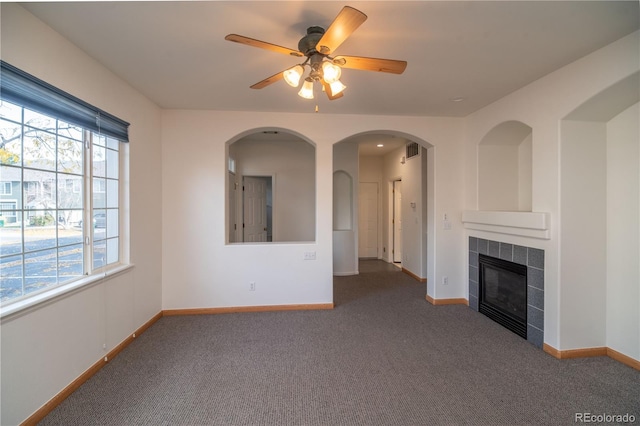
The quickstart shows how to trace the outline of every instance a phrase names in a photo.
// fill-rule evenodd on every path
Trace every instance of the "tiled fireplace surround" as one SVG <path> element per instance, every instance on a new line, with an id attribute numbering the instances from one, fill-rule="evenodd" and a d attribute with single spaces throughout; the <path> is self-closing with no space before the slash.
<path id="1" fill-rule="evenodd" d="M 479 254 L 482 254 L 527 266 L 527 340 L 538 348 L 542 348 L 544 340 L 544 250 L 473 237 L 469 237 L 469 308 L 479 311 L 478 303 L 479 291 Z"/>

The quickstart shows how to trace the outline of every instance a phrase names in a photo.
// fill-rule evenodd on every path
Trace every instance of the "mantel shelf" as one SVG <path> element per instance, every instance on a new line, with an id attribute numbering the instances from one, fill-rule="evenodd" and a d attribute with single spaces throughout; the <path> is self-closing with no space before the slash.
<path id="1" fill-rule="evenodd" d="M 542 239 L 550 239 L 550 217 L 549 213 L 541 212 L 499 211 L 464 211 L 462 217 L 465 228 L 484 231 L 528 237 Z"/>

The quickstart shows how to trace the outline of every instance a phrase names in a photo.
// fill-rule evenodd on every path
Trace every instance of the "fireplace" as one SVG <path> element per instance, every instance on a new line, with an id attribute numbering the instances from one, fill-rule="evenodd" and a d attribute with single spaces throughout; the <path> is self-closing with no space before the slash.
<path id="1" fill-rule="evenodd" d="M 478 307 L 480 312 L 495 321 L 522 337 L 527 339 L 527 267 L 513 262 L 480 254 L 478 259 L 479 263 L 479 294 Z"/>
<path id="2" fill-rule="evenodd" d="M 504 242 L 469 236 L 469 307 L 479 313 L 480 288 L 479 283 L 480 267 L 478 256 L 482 255 L 511 262 L 526 267 L 526 339 L 532 344 L 539 348 L 543 348 L 544 338 L 544 293 L 545 286 L 544 282 L 545 256 L 544 250 L 538 248 L 522 246 Z"/>

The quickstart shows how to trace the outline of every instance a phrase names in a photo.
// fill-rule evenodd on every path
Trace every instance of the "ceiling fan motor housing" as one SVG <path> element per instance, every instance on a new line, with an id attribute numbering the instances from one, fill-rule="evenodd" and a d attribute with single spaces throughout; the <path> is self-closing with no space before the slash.
<path id="1" fill-rule="evenodd" d="M 312 26 L 307 28 L 307 34 L 299 41 L 298 46 L 298 50 L 303 53 L 308 57 L 309 57 L 317 53 L 316 47 L 325 32 L 324 28 L 317 26 Z"/>

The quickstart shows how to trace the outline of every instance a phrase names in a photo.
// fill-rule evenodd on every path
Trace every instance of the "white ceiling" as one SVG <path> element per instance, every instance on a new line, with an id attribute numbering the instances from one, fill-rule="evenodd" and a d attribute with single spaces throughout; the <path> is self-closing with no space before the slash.
<path id="1" fill-rule="evenodd" d="M 639 25 L 639 1 L 496 1 L 492 2 L 476 1 L 280 1 L 182 1 L 178 2 L 66 2 L 24 3 L 23 6 L 163 108 L 291 112 L 313 112 L 317 104 L 321 113 L 432 116 L 464 116 L 557 69 L 638 29 Z M 343 98 L 330 102 L 320 92 L 313 101 L 301 99 L 283 80 L 258 91 L 248 86 L 299 62 L 297 58 L 226 41 L 225 35 L 235 33 L 296 49 L 298 41 L 312 24 L 327 27 L 346 3 L 368 14 L 368 20 L 337 50 L 337 54 L 407 60 L 409 65 L 403 75 L 344 69 L 342 80 L 348 87 Z M 462 102 L 450 101 L 462 97 Z"/>

